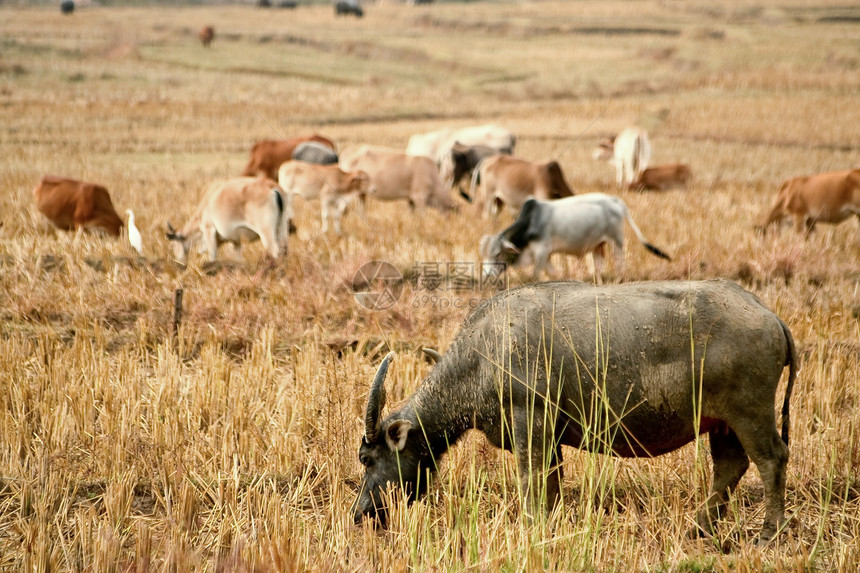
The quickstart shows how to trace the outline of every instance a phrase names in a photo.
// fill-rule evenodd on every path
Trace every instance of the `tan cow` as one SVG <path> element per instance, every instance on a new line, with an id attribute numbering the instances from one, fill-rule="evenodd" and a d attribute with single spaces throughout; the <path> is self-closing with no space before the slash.
<path id="1" fill-rule="evenodd" d="M 203 27 L 199 30 L 198 35 L 199 39 L 204 47 L 209 47 L 215 35 L 214 27 L 208 25 Z"/>
<path id="2" fill-rule="evenodd" d="M 63 230 L 92 229 L 101 229 L 113 236 L 119 236 L 123 222 L 115 210 L 108 192 L 105 187 L 100 185 L 52 175 L 44 175 L 32 193 L 39 211 L 58 228 Z"/>
<path id="3" fill-rule="evenodd" d="M 335 150 L 335 144 L 329 139 L 317 134 L 307 136 L 300 136 L 279 140 L 265 140 L 257 142 L 251 149 L 249 160 L 242 173 L 243 176 L 256 176 L 261 175 L 276 180 L 278 169 L 282 163 L 291 159 L 295 148 L 300 144 L 307 141 L 316 141 L 324 144 Z"/>
<path id="4" fill-rule="evenodd" d="M 341 155 L 340 164 L 345 171 L 363 171 L 367 173 L 374 188 L 373 197 L 385 201 L 405 199 L 414 207 L 422 207 L 429 206 L 443 211 L 455 207 L 449 190 L 444 187 L 435 164 L 432 159 L 425 156 L 413 156 L 394 149 L 368 145 L 362 145 L 347 150 Z"/>
<path id="5" fill-rule="evenodd" d="M 825 173 L 804 177 L 796 177 L 786 180 L 781 187 L 762 225 L 758 227 L 760 231 L 788 215 L 794 216 L 796 232 L 805 232 L 807 237 L 817 223 L 839 223 L 852 216 L 857 216 L 860 222 L 860 169 Z"/>
<path id="6" fill-rule="evenodd" d="M 252 241 L 260 239 L 269 258 L 273 261 L 279 258 L 282 248 L 285 252 L 288 235 L 288 223 L 292 216 L 292 205 L 291 196 L 283 191 L 275 181 L 266 178 L 241 177 L 228 180 L 221 180 L 211 183 L 204 189 L 203 198 L 196 212 L 179 233 L 168 223 L 167 238 L 174 242 L 174 253 L 177 260 L 184 265 L 187 261 L 188 253 L 193 243 L 202 239 L 210 261 L 216 260 L 218 247 L 225 242 L 233 243 L 236 248 L 240 248 L 242 240 Z"/>
<path id="7" fill-rule="evenodd" d="M 637 178 L 628 185 L 628 190 L 647 190 L 664 191 L 676 188 L 687 188 L 692 177 L 692 173 L 690 167 L 685 164 L 675 163 L 648 168 L 641 172 Z"/>
<path id="8" fill-rule="evenodd" d="M 323 233 L 327 232 L 329 221 L 332 221 L 335 231 L 338 235 L 342 234 L 341 219 L 348 206 L 352 206 L 359 202 L 363 204 L 367 195 L 372 189 L 369 176 L 363 171 L 344 172 L 338 165 L 314 165 L 301 161 L 290 161 L 282 164 L 279 170 L 279 184 L 285 192 L 300 196 L 305 200 L 319 199 L 321 203 Z"/>
<path id="9" fill-rule="evenodd" d="M 470 194 L 480 212 L 489 215 L 497 212 L 503 204 L 514 214 L 518 213 L 526 199 L 533 197 L 543 200 L 557 199 L 574 195 L 573 191 L 566 181 L 560 166 L 555 160 L 544 163 L 534 163 L 507 155 L 496 155 L 486 159 L 476 171 L 472 179 Z"/>

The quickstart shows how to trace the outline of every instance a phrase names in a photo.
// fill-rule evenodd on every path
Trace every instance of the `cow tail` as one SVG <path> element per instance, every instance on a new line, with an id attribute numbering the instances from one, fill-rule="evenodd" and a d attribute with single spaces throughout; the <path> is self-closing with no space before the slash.
<path id="1" fill-rule="evenodd" d="M 797 372 L 797 357 L 795 343 L 792 335 L 787 325 L 780 319 L 779 321 L 782 327 L 787 343 L 787 355 L 785 364 L 789 366 L 789 374 L 787 382 L 782 410 L 782 423 L 781 436 L 784 443 L 788 446 L 789 442 L 789 436 L 790 416 L 789 412 L 791 395 L 795 381 Z"/>
<path id="2" fill-rule="evenodd" d="M 276 229 L 275 237 L 279 247 L 288 235 L 288 227 L 291 216 L 289 205 L 289 198 L 285 199 L 279 190 L 277 188 L 273 189 L 273 193 L 277 210 Z"/>
<path id="3" fill-rule="evenodd" d="M 624 210 L 625 216 L 632 229 L 640 242 L 649 252 L 663 259 L 671 261 L 671 257 L 666 253 L 657 247 L 647 241 L 630 214 L 629 210 L 624 204 Z"/>

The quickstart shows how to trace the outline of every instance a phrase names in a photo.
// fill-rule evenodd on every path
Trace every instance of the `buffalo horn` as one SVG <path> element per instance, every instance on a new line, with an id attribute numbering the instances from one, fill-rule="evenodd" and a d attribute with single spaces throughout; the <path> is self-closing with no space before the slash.
<path id="1" fill-rule="evenodd" d="M 438 362 L 443 357 L 440 353 L 435 350 L 431 348 L 422 348 L 422 350 L 427 356 L 431 358 L 434 363 Z"/>
<path id="2" fill-rule="evenodd" d="M 381 363 L 373 380 L 369 394 L 365 422 L 365 439 L 367 443 L 372 443 L 376 439 L 379 417 L 382 410 L 385 404 L 386 397 L 384 383 L 389 365 L 395 354 L 392 350 L 386 356 Z"/>

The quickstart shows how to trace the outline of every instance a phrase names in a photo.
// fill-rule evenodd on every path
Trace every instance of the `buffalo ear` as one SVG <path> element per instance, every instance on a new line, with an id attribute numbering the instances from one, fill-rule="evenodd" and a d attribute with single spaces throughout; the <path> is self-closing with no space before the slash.
<path id="1" fill-rule="evenodd" d="M 405 446 L 406 441 L 409 430 L 412 428 L 412 423 L 407 420 L 394 420 L 389 426 L 386 431 L 385 436 L 386 443 L 392 451 L 402 451 Z"/>

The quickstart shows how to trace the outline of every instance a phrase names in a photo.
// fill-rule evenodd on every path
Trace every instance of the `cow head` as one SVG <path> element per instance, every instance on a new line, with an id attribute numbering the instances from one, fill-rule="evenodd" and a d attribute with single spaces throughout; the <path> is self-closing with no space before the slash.
<path id="1" fill-rule="evenodd" d="M 412 422 L 395 412 L 380 422 L 380 415 L 386 400 L 384 383 L 389 365 L 394 356 L 392 351 L 383 360 L 373 380 L 368 398 L 365 420 L 365 429 L 359 449 L 359 459 L 365 470 L 357 497 L 352 507 L 353 514 L 356 525 L 366 517 L 375 518 L 383 528 L 387 525 L 388 516 L 387 497 L 386 493 L 395 488 L 401 488 L 405 499 L 410 503 L 424 494 L 426 490 L 427 480 L 422 477 L 426 470 L 434 468 L 433 462 L 420 428 L 414 427 Z"/>
<path id="2" fill-rule="evenodd" d="M 495 235 L 485 235 L 481 238 L 479 250 L 483 263 L 482 268 L 483 279 L 489 279 L 497 277 L 504 273 L 508 266 L 515 264 L 519 259 L 521 252 L 513 243 L 501 234 Z"/>
<path id="3" fill-rule="evenodd" d="M 608 138 L 603 140 L 602 140 L 594 150 L 592 156 L 594 160 L 607 161 L 613 159 L 614 155 L 614 138 Z"/>
<path id="4" fill-rule="evenodd" d="M 185 235 L 175 230 L 175 229 L 169 221 L 167 223 L 167 229 L 166 238 L 173 243 L 173 248 L 174 258 L 181 264 L 186 264 L 191 242 Z"/>

